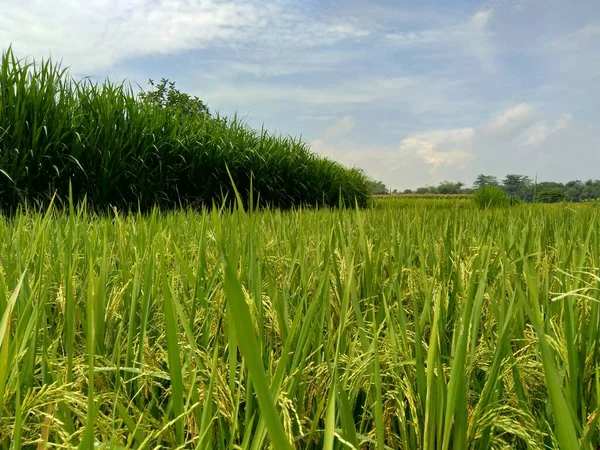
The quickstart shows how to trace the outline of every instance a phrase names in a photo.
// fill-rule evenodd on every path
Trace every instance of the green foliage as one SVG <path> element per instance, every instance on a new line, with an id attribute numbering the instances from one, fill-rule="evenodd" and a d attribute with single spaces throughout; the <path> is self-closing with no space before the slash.
<path id="1" fill-rule="evenodd" d="M 178 91 L 173 84 L 163 79 L 153 90 L 138 97 L 129 86 L 107 82 L 99 85 L 87 80 L 75 81 L 62 69 L 48 60 L 38 63 L 19 61 L 10 49 L 2 54 L 0 72 L 0 209 L 13 210 L 24 203 L 44 207 L 57 192 L 57 203 L 66 207 L 70 191 L 76 203 L 84 199 L 94 208 L 105 209 L 113 206 L 121 209 L 148 210 L 155 206 L 166 208 L 207 205 L 233 200 L 233 193 L 227 167 L 246 204 L 253 198 L 263 205 L 286 208 L 302 205 L 366 205 L 369 194 L 366 176 L 359 169 L 348 169 L 335 162 L 316 156 L 305 143 L 297 139 L 274 136 L 263 130 L 255 132 L 238 120 L 210 116 L 200 100 Z"/>
<path id="2" fill-rule="evenodd" d="M 483 209 L 490 208 L 505 207 L 511 205 L 511 199 L 501 188 L 494 186 L 485 186 L 475 191 L 473 195 L 473 199 L 477 206 Z"/>
<path id="3" fill-rule="evenodd" d="M 369 193 L 372 195 L 379 195 L 388 194 L 388 190 L 383 182 L 371 179 L 370 178 L 368 182 L 369 186 Z"/>
<path id="4" fill-rule="evenodd" d="M 438 186 L 436 190 L 438 194 L 458 194 L 463 193 L 464 184 L 461 182 L 442 181 Z"/>
<path id="5" fill-rule="evenodd" d="M 497 177 L 489 175 L 480 174 L 476 179 L 473 185 L 474 189 L 478 189 L 482 188 L 486 186 L 499 186 L 499 183 Z"/>
<path id="6" fill-rule="evenodd" d="M 470 189 L 464 187 L 464 183 L 460 182 L 443 181 L 437 186 L 426 186 L 420 187 L 415 190 L 407 189 L 403 191 L 403 194 L 432 195 L 467 195 L 471 193 Z"/>
<path id="7" fill-rule="evenodd" d="M 560 202 L 565 200 L 566 195 L 562 188 L 556 187 L 546 187 L 542 188 L 537 192 L 536 199 L 537 200 L 543 203 L 553 203 Z"/>
<path id="8" fill-rule="evenodd" d="M 144 102 L 154 107 L 163 108 L 167 109 L 171 112 L 180 114 L 186 116 L 209 115 L 209 108 L 205 105 L 203 101 L 196 96 L 193 97 L 186 93 L 181 92 L 175 88 L 175 83 L 163 78 L 157 85 L 151 78 L 148 83 L 153 89 L 138 94 L 140 99 Z"/>
<path id="9" fill-rule="evenodd" d="M 531 201 L 534 195 L 535 187 L 530 177 L 524 175 L 514 174 L 508 174 L 502 182 L 502 188 L 509 196 L 518 197 L 526 201 Z"/>
<path id="10" fill-rule="evenodd" d="M 564 201 L 571 202 L 581 202 L 600 198 L 600 180 L 587 180 L 585 183 L 579 180 L 562 183 L 549 181 L 541 182 L 533 182 L 530 177 L 517 174 L 508 174 L 500 184 L 495 176 L 479 174 L 473 185 L 475 190 L 490 186 L 499 187 L 510 197 L 510 204 L 516 204 L 524 202 L 530 202 L 555 203 Z M 449 194 L 453 193 L 468 194 L 473 191 L 463 188 L 463 183 L 443 181 L 439 186 L 427 186 L 416 189 L 415 193 L 421 195 Z M 413 190 L 407 189 L 404 194 L 412 194 Z"/>
<path id="11" fill-rule="evenodd" d="M 600 444 L 600 355 L 598 351 L 600 307 L 600 208 L 586 205 L 530 205 L 498 211 L 478 209 L 472 201 L 390 198 L 377 200 L 377 207 L 357 210 L 234 211 L 183 211 L 145 214 L 89 214 L 83 205 L 73 205 L 72 211 L 22 212 L 0 220 L 0 449 L 79 448 L 302 449 L 392 448 L 397 449 L 597 449 Z"/>
<path id="12" fill-rule="evenodd" d="M 600 199 L 600 180 L 587 180 L 583 185 L 581 189 L 581 199 L 583 200 Z"/>
<path id="13" fill-rule="evenodd" d="M 437 190 L 435 186 L 426 185 L 428 186 L 423 186 L 416 189 L 415 192 L 415 193 L 420 195 L 427 194 L 437 194 Z"/>
<path id="14" fill-rule="evenodd" d="M 517 196 L 509 196 L 509 203 L 511 206 L 523 204 L 524 202 L 525 201 L 521 198 Z"/>

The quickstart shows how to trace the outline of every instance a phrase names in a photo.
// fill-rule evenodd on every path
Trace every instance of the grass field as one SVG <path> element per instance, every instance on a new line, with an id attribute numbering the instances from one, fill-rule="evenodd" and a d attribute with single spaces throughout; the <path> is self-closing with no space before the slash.
<path id="1" fill-rule="evenodd" d="M 523 205 L 509 209 L 481 211 L 467 201 L 380 200 L 367 210 L 315 210 L 243 212 L 185 212 L 92 216 L 83 211 L 20 214 L 0 221 L 0 449 L 89 448 L 303 449 L 390 448 L 595 449 L 600 443 L 598 431 L 600 307 L 600 208 L 588 205 L 568 206 Z"/>

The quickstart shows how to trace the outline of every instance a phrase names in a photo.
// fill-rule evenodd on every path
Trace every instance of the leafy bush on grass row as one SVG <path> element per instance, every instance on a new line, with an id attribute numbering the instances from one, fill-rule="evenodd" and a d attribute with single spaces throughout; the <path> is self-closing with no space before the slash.
<path id="1" fill-rule="evenodd" d="M 473 199 L 477 206 L 484 209 L 487 208 L 508 207 L 511 203 L 511 199 L 501 188 L 494 186 L 484 186 L 474 192 Z"/>

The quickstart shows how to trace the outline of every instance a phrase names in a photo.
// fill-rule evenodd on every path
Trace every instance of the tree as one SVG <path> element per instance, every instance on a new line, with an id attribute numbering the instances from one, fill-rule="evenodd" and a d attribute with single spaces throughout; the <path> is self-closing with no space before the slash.
<path id="1" fill-rule="evenodd" d="M 415 193 L 418 194 L 433 194 L 437 193 L 437 188 L 433 186 L 423 186 L 425 187 L 420 187 L 416 189 Z"/>
<path id="2" fill-rule="evenodd" d="M 452 194 L 456 193 L 477 195 L 480 190 L 494 187 L 500 189 L 508 195 L 509 203 L 514 204 L 524 201 L 537 201 L 547 203 L 564 201 L 577 202 L 600 199 L 600 180 L 588 180 L 584 182 L 580 180 L 575 180 L 565 183 L 550 181 L 536 182 L 535 185 L 530 177 L 518 174 L 507 174 L 500 185 L 496 177 L 488 175 L 480 174 L 473 183 L 474 189 L 465 188 L 461 182 L 444 181 L 436 187 L 430 186 L 418 187 L 415 192 L 419 194 Z M 413 192 L 407 189 L 405 193 Z"/>
<path id="3" fill-rule="evenodd" d="M 533 186 L 532 181 L 530 177 L 524 175 L 514 174 L 508 174 L 502 182 L 504 190 L 508 195 L 518 197 L 524 200 L 529 201 L 533 200 Z"/>
<path id="4" fill-rule="evenodd" d="M 565 193 L 566 199 L 572 202 L 578 202 L 582 200 L 583 189 L 584 187 L 583 182 L 579 180 L 575 180 L 573 181 L 569 181 L 565 186 Z"/>
<path id="5" fill-rule="evenodd" d="M 584 184 L 582 191 L 582 200 L 590 200 L 600 198 L 600 180 L 587 180 Z"/>
<path id="6" fill-rule="evenodd" d="M 371 195 L 377 195 L 388 194 L 388 190 L 384 183 L 383 182 L 371 179 L 370 181 L 369 179 L 369 190 Z"/>
<path id="7" fill-rule="evenodd" d="M 163 78 L 159 83 L 155 83 L 151 78 L 148 84 L 154 89 L 139 93 L 139 98 L 145 103 L 155 106 L 159 108 L 170 109 L 177 113 L 184 115 L 201 115 L 210 116 L 209 109 L 203 101 L 196 96 L 190 96 L 189 94 L 181 92 L 175 88 L 175 83 Z"/>
<path id="8" fill-rule="evenodd" d="M 564 190 L 559 187 L 543 187 L 538 193 L 536 199 L 541 202 L 546 203 L 554 203 L 562 201 L 565 199 L 565 194 Z"/>
<path id="9" fill-rule="evenodd" d="M 499 183 L 497 177 L 490 175 L 488 175 L 480 174 L 476 179 L 473 185 L 475 189 L 480 189 L 486 186 L 499 186 Z"/>
<path id="10" fill-rule="evenodd" d="M 458 194 L 462 192 L 462 187 L 463 189 L 465 183 L 459 182 L 442 181 L 436 189 L 438 194 Z"/>
<path id="11" fill-rule="evenodd" d="M 537 183 L 535 190 L 536 191 L 536 195 L 534 200 L 546 203 L 553 203 L 565 200 L 566 196 L 564 184 L 550 181 Z"/>

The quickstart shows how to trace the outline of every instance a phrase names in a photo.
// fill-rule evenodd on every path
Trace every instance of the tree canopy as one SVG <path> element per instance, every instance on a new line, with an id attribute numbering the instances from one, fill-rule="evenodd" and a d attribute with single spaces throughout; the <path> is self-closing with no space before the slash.
<path id="1" fill-rule="evenodd" d="M 160 108 L 169 109 L 186 116 L 201 115 L 210 115 L 208 106 L 199 98 L 182 92 L 175 87 L 175 83 L 165 78 L 163 78 L 157 83 L 150 78 L 148 83 L 152 89 L 139 93 L 139 98 L 146 103 Z"/>
<path id="2" fill-rule="evenodd" d="M 408 189 L 403 192 L 407 194 L 468 194 L 486 187 L 498 187 L 511 198 L 515 200 L 530 202 L 534 201 L 548 203 L 565 201 L 570 202 L 577 202 L 600 199 L 600 180 L 588 180 L 584 182 L 580 180 L 571 181 L 564 183 L 549 181 L 537 182 L 527 175 L 517 174 L 508 174 L 500 181 L 494 175 L 479 174 L 473 183 L 473 188 L 468 188 L 461 182 L 442 181 L 438 186 L 426 186 L 420 187 L 415 190 Z"/>
<path id="3" fill-rule="evenodd" d="M 369 191 L 371 195 L 378 195 L 387 194 L 388 190 L 384 183 L 376 180 L 370 179 L 369 182 Z"/>

